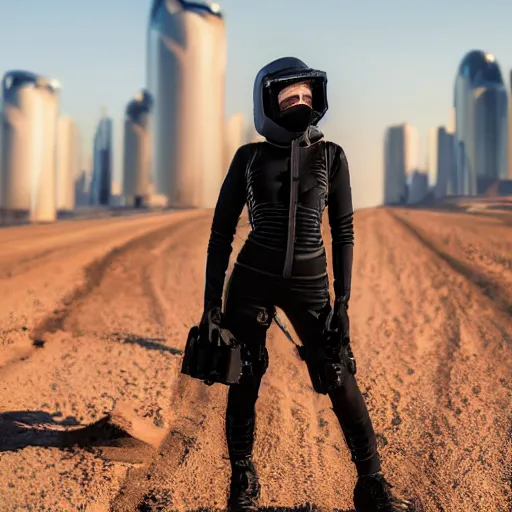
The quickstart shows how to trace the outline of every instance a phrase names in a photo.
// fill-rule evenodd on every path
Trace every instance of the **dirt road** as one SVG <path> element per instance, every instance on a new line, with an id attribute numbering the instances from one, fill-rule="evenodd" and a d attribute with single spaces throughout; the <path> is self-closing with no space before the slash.
<path id="1" fill-rule="evenodd" d="M 206 245 L 211 219 L 210 212 L 180 212 L 164 215 L 68 222 L 53 225 L 0 230 L 0 511 L 105 512 L 223 509 L 229 473 L 222 427 L 227 388 L 219 385 L 208 387 L 178 373 L 188 327 L 196 322 L 201 312 Z M 458 213 L 373 209 L 356 213 L 356 246 L 351 313 L 354 352 L 358 362 L 358 377 L 377 431 L 384 469 L 399 494 L 422 496 L 426 511 L 465 512 L 507 512 L 511 510 L 512 284 L 512 230 L 506 218 Z M 351 510 L 355 471 L 326 397 L 313 394 L 306 370 L 281 332 L 273 325 L 268 339 L 271 361 L 260 395 L 255 453 L 262 484 L 262 508 L 312 506 L 330 510 Z M 248 229 L 242 223 L 236 241 L 236 253 Z"/>

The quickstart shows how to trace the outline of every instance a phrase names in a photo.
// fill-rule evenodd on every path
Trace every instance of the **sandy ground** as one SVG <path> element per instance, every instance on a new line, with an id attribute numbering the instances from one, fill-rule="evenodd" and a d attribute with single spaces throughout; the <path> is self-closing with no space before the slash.
<path id="1" fill-rule="evenodd" d="M 137 217 L 63 222 L 49 226 L 10 228 L 0 232 L 0 511 L 105 512 L 224 509 L 229 475 L 223 429 L 226 386 L 208 387 L 179 373 L 186 334 L 201 314 L 205 253 L 212 213 L 195 211 Z M 358 362 L 358 378 L 376 428 L 385 472 L 399 494 L 421 496 L 426 511 L 465 512 L 507 512 L 512 510 L 511 490 L 512 234 L 509 216 L 398 209 L 370 209 L 356 213 L 356 246 L 351 313 L 354 351 Z M 355 471 L 327 399 L 313 393 L 306 370 L 281 332 L 273 325 L 268 340 L 271 360 L 259 400 L 255 457 L 262 479 L 262 509 L 351 510 Z M 248 229 L 243 221 L 235 242 L 238 250 Z"/>

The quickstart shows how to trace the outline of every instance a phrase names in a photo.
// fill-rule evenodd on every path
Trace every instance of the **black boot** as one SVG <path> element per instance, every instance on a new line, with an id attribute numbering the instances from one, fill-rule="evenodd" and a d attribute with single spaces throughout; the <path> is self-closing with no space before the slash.
<path id="1" fill-rule="evenodd" d="M 258 512 L 256 501 L 259 497 L 260 489 L 257 472 L 253 463 L 250 457 L 232 462 L 232 473 L 230 489 L 230 494 L 228 502 L 228 512 Z"/>
<path id="2" fill-rule="evenodd" d="M 421 504 L 408 500 L 401 499 L 394 496 L 390 490 L 393 486 L 386 480 L 381 472 L 366 476 L 360 476 L 357 481 L 354 491 L 354 504 L 357 512 L 422 512 Z"/>

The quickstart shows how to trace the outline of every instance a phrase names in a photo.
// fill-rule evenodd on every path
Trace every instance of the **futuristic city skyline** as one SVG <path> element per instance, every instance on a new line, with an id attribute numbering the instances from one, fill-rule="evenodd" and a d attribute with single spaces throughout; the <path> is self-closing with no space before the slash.
<path id="1" fill-rule="evenodd" d="M 225 156 L 233 151 L 226 139 L 230 122 L 241 127 L 243 123 L 235 123 L 233 119 L 246 117 L 241 113 L 226 114 L 224 99 L 229 100 L 231 96 L 223 90 L 230 87 L 226 76 L 226 42 L 224 12 L 218 5 L 194 2 L 163 2 L 156 0 L 146 10 L 146 62 L 141 67 L 146 78 L 138 85 L 150 89 L 160 107 L 156 109 L 151 129 L 146 129 L 152 156 L 147 158 L 151 172 L 151 194 L 164 193 L 169 196 L 188 187 L 191 192 L 189 199 L 174 198 L 174 205 L 214 206 L 217 192 L 227 167 Z M 426 180 L 414 173 L 428 173 L 427 183 L 436 197 L 454 194 L 473 194 L 486 188 L 493 179 L 506 178 L 509 166 L 508 119 L 508 88 L 503 82 L 503 76 L 492 54 L 478 50 L 469 53 L 459 64 L 451 103 L 459 105 L 454 108 L 457 130 L 449 128 L 449 124 L 433 127 L 427 132 L 416 128 L 418 149 L 408 149 L 406 159 L 416 163 L 404 162 L 405 182 L 412 186 L 413 177 L 417 187 Z M 83 135 L 80 121 L 71 118 L 82 135 L 79 139 L 80 183 L 84 182 L 83 170 L 87 171 L 85 182 L 94 184 L 92 203 L 98 202 L 98 183 L 111 181 L 107 192 L 103 193 L 102 204 L 108 204 L 113 191 L 123 187 L 124 176 L 134 172 L 127 170 L 125 143 L 121 143 L 121 154 L 116 141 L 125 139 L 124 119 L 119 119 L 110 109 L 104 109 L 100 119 L 107 116 L 110 121 L 109 164 L 100 164 L 93 142 Z M 347 132 L 347 142 L 336 138 L 331 111 L 322 127 L 327 136 L 345 147 L 353 173 L 353 183 L 356 207 L 360 205 L 357 199 L 367 169 L 361 169 L 358 154 L 351 153 L 351 133 Z M 201 48 L 201 58 L 185 57 L 182 42 L 186 34 L 196 40 L 195 48 Z M 181 92 L 187 82 L 196 84 L 196 93 L 187 96 L 195 99 L 187 105 Z M 385 160 L 382 167 L 370 171 L 377 175 L 368 190 L 379 189 L 379 178 L 387 174 Z M 400 184 L 382 181 L 382 196 L 388 194 L 385 189 L 390 187 L 396 191 Z M 246 131 L 244 135 L 229 135 L 238 141 L 254 140 Z M 188 143 L 192 136 L 200 147 L 210 147 L 205 151 L 193 151 L 193 144 Z M 124 191 L 125 205 L 133 201 L 134 194 Z M 214 118 L 220 121 L 199 123 L 193 119 Z M 103 166 L 100 174 L 111 175 L 110 179 L 98 177 L 98 166 Z M 449 149 L 451 136 L 456 139 L 455 148 Z M 216 91 L 220 101 L 208 101 Z M 413 127 L 413 110 L 406 124 Z M 162 43 L 163 39 L 174 42 L 168 47 Z M 331 87 L 330 96 L 336 98 L 336 92 Z M 455 160 L 454 166 L 446 162 L 451 158 Z M 220 128 L 209 130 L 215 123 Z M 220 23 L 205 22 L 207 18 Z M 171 109 L 173 102 L 180 107 Z M 185 61 L 188 66 L 177 65 Z M 191 63 L 202 61 L 201 65 Z M 199 142 L 200 133 L 204 138 Z"/>
<path id="2" fill-rule="evenodd" d="M 427 145 L 427 160 L 424 168 L 416 173 L 414 183 L 410 179 L 405 198 L 402 192 L 407 178 L 410 173 L 410 161 L 417 161 L 419 154 L 417 140 L 410 137 L 417 131 L 408 124 L 391 127 L 386 131 L 384 181 L 384 204 L 418 203 L 430 196 L 437 199 L 449 196 L 475 196 L 483 194 L 496 182 L 501 181 L 507 190 L 512 187 L 512 160 L 510 160 L 509 133 L 509 98 L 511 86 L 507 87 L 495 56 L 483 50 L 471 50 L 462 59 L 455 76 L 453 102 L 447 125 L 431 129 L 428 134 Z"/>

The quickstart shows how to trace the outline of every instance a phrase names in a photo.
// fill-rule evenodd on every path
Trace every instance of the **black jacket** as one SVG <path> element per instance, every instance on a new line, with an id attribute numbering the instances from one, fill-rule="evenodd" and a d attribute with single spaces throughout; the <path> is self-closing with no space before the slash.
<path id="1" fill-rule="evenodd" d="M 321 132 L 312 126 L 301 138 L 293 141 L 290 147 L 282 147 L 266 142 L 248 144 L 239 148 L 234 157 L 222 186 L 214 214 L 207 256 L 205 293 L 205 309 L 222 303 L 223 285 L 238 221 L 246 203 L 252 229 L 236 263 L 263 273 L 285 278 L 321 276 L 326 274 L 326 259 L 321 230 L 322 214 L 327 204 L 332 237 L 334 288 L 336 298 L 349 298 L 350 294 L 354 237 L 352 200 L 348 164 L 343 149 L 334 143 L 324 141 Z"/>

